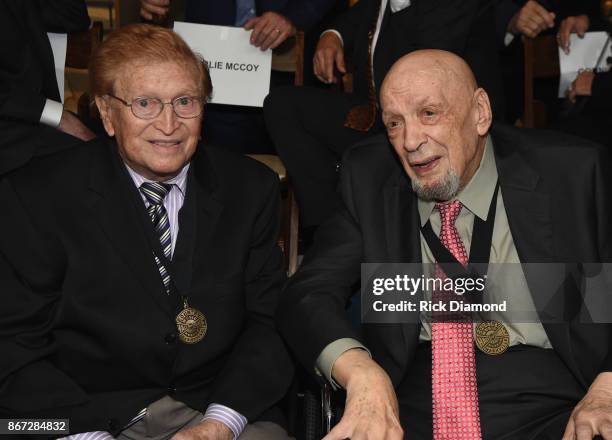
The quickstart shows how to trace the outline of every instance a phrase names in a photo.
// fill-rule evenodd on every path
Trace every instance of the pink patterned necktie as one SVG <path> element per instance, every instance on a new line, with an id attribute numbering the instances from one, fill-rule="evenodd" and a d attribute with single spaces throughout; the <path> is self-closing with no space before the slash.
<path id="1" fill-rule="evenodd" d="M 432 391 L 433 413 L 433 440 L 468 440 L 481 439 L 476 374 L 475 356 L 473 339 L 472 320 L 464 316 L 444 322 L 432 322 Z M 468 256 L 455 225 L 456 220 L 462 208 L 461 202 L 454 201 L 449 203 L 437 203 L 436 207 L 439 211 L 441 219 L 440 241 L 461 264 L 467 266 Z M 444 292 L 433 292 L 434 302 L 442 298 Z M 436 276 L 446 277 L 440 268 L 436 267 Z"/>

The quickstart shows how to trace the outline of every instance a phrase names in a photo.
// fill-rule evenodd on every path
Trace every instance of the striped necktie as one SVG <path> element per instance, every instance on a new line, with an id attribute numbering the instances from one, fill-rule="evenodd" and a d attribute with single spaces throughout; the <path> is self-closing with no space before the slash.
<path id="1" fill-rule="evenodd" d="M 172 184 L 167 184 L 155 182 L 144 182 L 139 189 L 149 203 L 147 210 L 159 239 L 162 251 L 167 260 L 171 260 L 172 256 L 172 243 L 170 229 L 170 224 L 167 212 L 163 204 L 165 198 L 172 188 Z M 170 277 L 165 267 L 156 255 L 154 257 L 167 293 L 170 294 Z"/>

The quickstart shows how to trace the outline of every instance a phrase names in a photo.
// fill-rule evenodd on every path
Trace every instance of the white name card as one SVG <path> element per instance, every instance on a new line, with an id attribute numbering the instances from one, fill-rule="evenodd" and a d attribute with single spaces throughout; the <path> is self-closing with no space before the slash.
<path id="1" fill-rule="evenodd" d="M 272 50 L 263 51 L 251 45 L 249 41 L 251 32 L 238 27 L 217 26 L 180 22 L 174 22 L 174 29 L 190 46 L 194 51 L 202 56 L 207 63 L 213 84 L 213 94 L 212 103 L 262 107 L 264 99 L 269 92 Z"/>

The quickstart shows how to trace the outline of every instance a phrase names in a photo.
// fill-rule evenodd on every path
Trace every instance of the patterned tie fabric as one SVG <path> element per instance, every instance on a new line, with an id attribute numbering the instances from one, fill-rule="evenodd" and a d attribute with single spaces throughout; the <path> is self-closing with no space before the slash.
<path id="1" fill-rule="evenodd" d="M 366 75 L 368 86 L 368 103 L 364 104 L 358 105 L 350 109 L 345 119 L 344 126 L 351 129 L 362 132 L 368 132 L 374 126 L 376 119 L 377 102 L 376 95 L 373 72 L 373 39 L 375 32 L 382 2 L 381 0 L 377 0 L 377 13 L 374 17 L 368 36 L 368 63 Z"/>
<path id="2" fill-rule="evenodd" d="M 159 239 L 162 250 L 167 259 L 171 261 L 172 253 L 172 245 L 169 220 L 166 209 L 163 204 L 164 199 L 171 189 L 173 185 L 155 182 L 145 182 L 140 186 L 140 190 L 147 200 L 149 204 L 147 210 Z M 165 267 L 156 255 L 154 257 L 157 265 L 167 294 L 170 294 L 170 277 Z"/>
<path id="3" fill-rule="evenodd" d="M 463 315 L 457 315 L 444 322 L 432 322 L 432 391 L 433 413 L 433 440 L 468 440 L 481 439 L 474 344 L 471 317 Z M 468 256 L 455 225 L 456 220 L 462 208 L 460 201 L 454 201 L 449 203 L 437 203 L 436 207 L 439 211 L 441 219 L 440 241 L 461 264 L 467 266 Z M 448 295 L 455 297 L 455 293 L 433 292 L 434 304 L 437 300 L 448 301 Z M 446 277 L 441 269 L 436 267 L 436 276 Z"/>

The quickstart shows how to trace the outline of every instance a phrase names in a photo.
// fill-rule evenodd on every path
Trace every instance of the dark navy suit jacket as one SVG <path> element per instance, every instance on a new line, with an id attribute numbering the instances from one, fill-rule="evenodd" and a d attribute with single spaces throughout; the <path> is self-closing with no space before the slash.
<path id="1" fill-rule="evenodd" d="M 319 21 L 334 4 L 335 0 L 255 0 L 257 16 L 269 11 L 278 12 L 291 20 L 296 27 L 303 30 L 307 30 Z M 236 7 L 235 1 L 201 0 L 188 0 L 186 7 L 186 20 L 190 22 L 219 25 L 233 25 L 235 21 Z"/>

